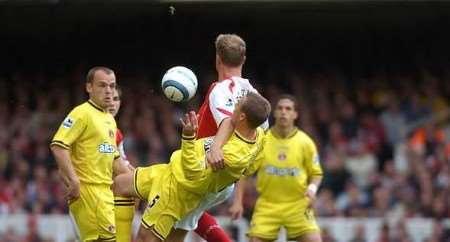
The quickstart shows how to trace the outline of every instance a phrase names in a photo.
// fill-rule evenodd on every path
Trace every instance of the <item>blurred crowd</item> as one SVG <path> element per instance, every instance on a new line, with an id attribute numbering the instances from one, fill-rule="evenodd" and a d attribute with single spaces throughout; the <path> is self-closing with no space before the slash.
<path id="1" fill-rule="evenodd" d="M 417 72 L 395 73 L 378 73 L 364 77 L 348 76 L 336 71 L 331 71 L 315 74 L 286 71 L 284 76 L 269 75 L 262 80 L 252 79 L 257 89 L 273 102 L 280 93 L 292 93 L 300 100 L 298 126 L 314 138 L 321 155 L 321 163 L 325 173 L 323 182 L 318 194 L 316 211 L 319 217 L 385 217 L 401 219 L 415 217 L 433 218 L 437 220 L 450 217 L 450 137 L 448 116 L 450 100 L 450 72 L 435 73 L 424 69 Z M 80 70 L 66 76 L 48 78 L 45 74 L 26 75 L 19 73 L 0 77 L 0 214 L 62 214 L 68 211 L 63 196 L 63 188 L 58 176 L 56 164 L 48 148 L 49 142 L 60 123 L 72 108 L 86 99 L 84 88 L 84 73 Z M 140 76 L 131 76 L 118 83 L 123 88 L 122 107 L 117 118 L 118 125 L 125 136 L 125 150 L 132 165 L 141 166 L 168 161 L 171 152 L 179 146 L 179 118 L 185 109 L 197 109 L 202 101 L 207 87 L 214 78 L 214 72 L 200 78 L 200 89 L 194 99 L 187 104 L 179 105 L 170 102 L 160 94 L 159 81 Z M 251 183 L 245 198 L 245 217 L 250 218 L 257 195 Z M 401 239 L 381 238 L 384 232 L 380 232 L 380 242 L 409 241 L 406 233 Z M 227 206 L 220 206 L 212 212 L 221 215 L 227 214 Z M 436 235 L 426 242 L 442 241 Z"/>

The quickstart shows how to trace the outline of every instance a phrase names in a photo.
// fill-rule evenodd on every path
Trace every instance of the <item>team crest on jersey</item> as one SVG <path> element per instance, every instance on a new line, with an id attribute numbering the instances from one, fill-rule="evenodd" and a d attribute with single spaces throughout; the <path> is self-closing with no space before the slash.
<path id="1" fill-rule="evenodd" d="M 116 231 L 115 226 L 113 225 L 109 225 L 108 227 L 108 231 L 111 233 L 115 233 Z"/>
<path id="2" fill-rule="evenodd" d="M 287 157 L 286 153 L 282 152 L 281 151 L 278 155 L 278 159 L 281 161 L 287 160 L 286 159 Z"/>
<path id="3" fill-rule="evenodd" d="M 114 138 L 114 132 L 111 130 L 109 130 L 109 136 L 110 138 Z"/>
<path id="4" fill-rule="evenodd" d="M 66 128 L 71 128 L 75 122 L 75 120 L 70 117 L 68 117 L 63 121 L 62 126 Z"/>
<path id="5" fill-rule="evenodd" d="M 98 151 L 101 153 L 107 154 L 111 154 L 115 152 L 116 150 L 115 146 L 110 144 L 106 142 L 105 142 L 101 144 L 100 144 L 98 148 Z"/>

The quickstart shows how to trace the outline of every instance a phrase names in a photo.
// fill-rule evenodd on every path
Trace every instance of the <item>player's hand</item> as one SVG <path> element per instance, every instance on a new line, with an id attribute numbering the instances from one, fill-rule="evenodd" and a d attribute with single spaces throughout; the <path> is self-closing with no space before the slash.
<path id="1" fill-rule="evenodd" d="M 232 220 L 236 220 L 242 217 L 244 209 L 241 203 L 233 203 L 233 205 L 228 210 L 232 219 Z"/>
<path id="2" fill-rule="evenodd" d="M 183 135 L 189 136 L 193 136 L 195 135 L 198 128 L 198 116 L 194 111 L 190 111 L 190 112 L 185 114 L 183 118 L 180 119 L 183 129 Z"/>
<path id="3" fill-rule="evenodd" d="M 307 189 L 304 195 L 308 198 L 309 198 L 309 203 L 308 207 L 312 209 L 315 208 L 316 196 L 316 191 L 315 191 L 311 189 Z"/>
<path id="4" fill-rule="evenodd" d="M 224 159 L 222 150 L 220 147 L 216 147 L 213 143 L 209 152 L 207 152 L 206 157 L 207 163 L 213 170 L 214 171 L 225 168 L 224 167 Z"/>
<path id="5" fill-rule="evenodd" d="M 80 197 L 80 183 L 77 177 L 76 179 L 72 179 L 72 180 L 66 187 L 66 191 L 64 195 L 64 198 L 68 201 L 74 200 Z"/>

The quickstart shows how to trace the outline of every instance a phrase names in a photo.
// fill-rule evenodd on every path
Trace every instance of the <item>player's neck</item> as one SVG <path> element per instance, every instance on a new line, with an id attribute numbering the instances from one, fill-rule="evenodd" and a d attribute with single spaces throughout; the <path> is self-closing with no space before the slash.
<path id="1" fill-rule="evenodd" d="M 256 129 L 252 129 L 243 125 L 238 125 L 235 130 L 238 134 L 238 135 L 243 137 L 245 139 L 249 141 L 255 141 L 256 139 L 256 133 L 257 135 Z"/>
<path id="2" fill-rule="evenodd" d="M 88 102 L 92 103 L 90 104 L 93 105 L 98 108 L 101 109 L 101 110 L 106 112 L 106 108 L 105 108 L 101 106 L 91 98 L 89 98 Z"/>
<path id="3" fill-rule="evenodd" d="M 242 68 L 240 67 L 224 67 L 218 74 L 219 81 L 235 76 L 240 77 L 242 76 Z"/>
<path id="4" fill-rule="evenodd" d="M 296 129 L 296 127 L 294 126 L 284 126 L 274 125 L 273 128 L 273 132 L 274 130 L 275 134 L 281 138 L 286 138 L 290 136 Z"/>

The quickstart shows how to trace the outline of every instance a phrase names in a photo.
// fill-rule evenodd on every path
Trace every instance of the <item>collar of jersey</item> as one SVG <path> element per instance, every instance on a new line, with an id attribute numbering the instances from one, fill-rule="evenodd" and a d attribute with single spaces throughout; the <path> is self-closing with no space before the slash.
<path id="1" fill-rule="evenodd" d="M 291 132 L 290 134 L 285 137 L 282 137 L 278 135 L 278 132 L 277 134 L 273 128 L 270 129 L 270 130 L 273 136 L 278 139 L 289 139 L 293 137 L 298 131 L 298 130 L 295 126 L 294 128 Z"/>
<path id="2" fill-rule="evenodd" d="M 87 102 L 96 109 L 102 112 L 106 112 L 106 110 L 105 110 L 98 105 L 90 99 L 87 101 Z"/>
<path id="3" fill-rule="evenodd" d="M 233 78 L 234 77 L 239 77 L 237 76 L 227 76 L 223 79 L 218 81 L 219 82 L 221 82 L 225 80 L 230 80 L 234 81 Z"/>
<path id="4" fill-rule="evenodd" d="M 243 141 L 250 144 L 255 144 L 258 136 L 258 132 L 257 131 L 255 140 L 251 140 L 247 139 L 241 135 L 239 134 L 237 130 L 235 130 L 235 133 L 236 137 L 237 137 Z"/>

